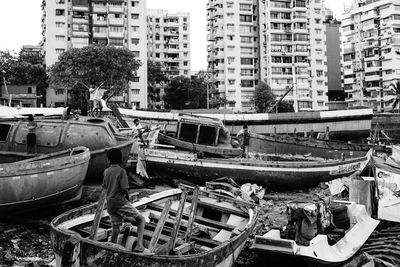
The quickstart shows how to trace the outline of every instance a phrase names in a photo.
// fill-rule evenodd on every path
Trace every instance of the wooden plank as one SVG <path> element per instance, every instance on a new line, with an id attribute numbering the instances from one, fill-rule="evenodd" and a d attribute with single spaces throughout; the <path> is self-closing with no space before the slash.
<path id="1" fill-rule="evenodd" d="M 212 227 L 220 229 L 230 230 L 234 230 L 235 228 L 235 226 L 230 225 L 212 220 L 204 218 L 199 216 L 195 216 L 195 222 L 203 225 Z M 163 208 L 156 204 L 152 203 L 147 206 L 147 207 L 152 210 L 162 212 L 162 210 Z M 177 212 L 173 210 L 170 210 L 170 214 L 174 216 L 176 216 L 176 214 Z M 187 214 L 183 214 L 183 218 L 186 220 L 188 220 L 188 216 Z"/>
<path id="2" fill-rule="evenodd" d="M 189 243 L 185 243 L 179 246 L 174 249 L 174 254 L 178 255 L 182 255 L 189 252 L 191 250 L 195 247 L 195 242 L 193 241 Z"/>
<path id="3" fill-rule="evenodd" d="M 175 245 L 175 243 L 180 225 L 184 209 L 185 203 L 186 203 L 187 193 L 184 191 L 182 191 L 181 197 L 177 213 L 176 218 L 176 222 L 172 230 L 171 236 L 171 240 L 169 241 L 168 250 L 168 251 L 172 251 Z"/>
<path id="4" fill-rule="evenodd" d="M 90 233 L 89 238 L 90 240 L 94 240 L 95 236 L 96 238 L 98 228 L 99 226 L 102 215 L 106 200 L 106 190 L 103 189 L 99 197 L 98 203 L 95 215 Z"/>
<path id="5" fill-rule="evenodd" d="M 120 124 L 123 128 L 130 128 L 130 127 L 127 122 L 123 119 L 117 105 L 113 104 L 112 104 L 109 106 L 112 111 L 114 115 L 117 119 Z"/>
<path id="6" fill-rule="evenodd" d="M 148 249 L 152 252 L 154 252 L 156 245 L 158 242 L 159 237 L 161 233 L 168 215 L 172 202 L 171 200 L 168 200 L 165 204 L 164 208 L 161 215 L 151 240 Z"/>
<path id="7" fill-rule="evenodd" d="M 190 210 L 188 224 L 186 233 L 185 237 L 185 241 L 187 244 L 190 240 L 192 232 L 193 226 L 194 221 L 197 209 L 197 205 L 199 192 L 199 186 L 195 186 L 194 190 L 193 191 L 193 198 L 191 208 Z"/>

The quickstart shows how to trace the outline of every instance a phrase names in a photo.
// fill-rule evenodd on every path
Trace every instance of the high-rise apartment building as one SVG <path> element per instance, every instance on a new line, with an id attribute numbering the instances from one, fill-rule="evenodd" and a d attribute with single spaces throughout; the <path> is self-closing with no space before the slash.
<path id="1" fill-rule="evenodd" d="M 391 109 L 391 104 L 389 100 L 394 97 L 389 95 L 391 81 L 400 78 L 400 2 L 396 0 L 383 0 L 379 1 L 368 1 L 363 3 L 355 1 L 352 8 L 343 15 L 342 20 L 342 51 L 343 83 L 349 107 L 358 106 L 369 106 L 378 111 L 382 111 L 386 109 Z"/>
<path id="2" fill-rule="evenodd" d="M 208 0 L 208 57 L 209 69 L 213 74 L 214 87 L 218 90 L 220 97 L 224 97 L 230 102 L 235 101 L 230 106 L 239 110 L 248 110 L 252 108 L 251 100 L 254 96 L 255 88 L 260 81 L 264 81 L 271 86 L 272 90 L 276 97 L 282 96 L 289 88 L 293 89 L 284 99 L 293 103 L 295 110 L 322 110 L 327 109 L 326 48 L 326 39 L 324 21 L 325 15 L 324 0 L 241 0 L 237 1 L 221 0 Z"/>
<path id="3" fill-rule="evenodd" d="M 137 72 L 137 76 L 134 81 L 130 82 L 129 89 L 124 95 L 114 97 L 113 100 L 119 102 L 124 102 L 136 107 L 147 107 L 147 51 L 146 0 L 43 0 L 42 7 L 43 14 L 42 21 L 43 46 L 45 53 L 45 60 L 47 68 L 56 62 L 60 53 L 72 48 L 80 48 L 93 44 L 97 44 L 110 45 L 118 47 L 125 47 L 134 52 L 139 60 L 143 63 Z M 47 105 L 62 105 L 66 104 L 67 98 L 66 90 L 54 90 L 50 88 L 47 93 Z"/>
<path id="4" fill-rule="evenodd" d="M 148 39 L 148 48 L 147 53 L 148 59 L 163 65 L 166 75 L 170 77 L 181 76 L 190 76 L 191 65 L 190 54 L 190 14 L 186 13 L 169 14 L 167 10 L 149 9 L 147 11 Z"/>

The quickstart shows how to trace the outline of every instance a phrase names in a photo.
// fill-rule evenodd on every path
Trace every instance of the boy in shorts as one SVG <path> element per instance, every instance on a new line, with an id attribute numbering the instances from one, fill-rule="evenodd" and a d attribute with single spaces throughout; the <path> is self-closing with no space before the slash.
<path id="1" fill-rule="evenodd" d="M 129 200 L 128 187 L 129 189 L 127 174 L 125 170 L 119 166 L 122 160 L 122 154 L 120 150 L 112 147 L 107 153 L 107 156 L 110 166 L 104 171 L 103 190 L 106 190 L 107 209 L 111 219 L 112 227 L 112 233 L 111 242 L 117 243 L 118 237 L 123 220 L 130 222 L 136 221 L 138 223 L 137 232 L 137 244 L 133 252 L 149 252 L 143 245 L 143 237 L 145 222 L 144 218 L 135 207 L 133 207 Z"/>

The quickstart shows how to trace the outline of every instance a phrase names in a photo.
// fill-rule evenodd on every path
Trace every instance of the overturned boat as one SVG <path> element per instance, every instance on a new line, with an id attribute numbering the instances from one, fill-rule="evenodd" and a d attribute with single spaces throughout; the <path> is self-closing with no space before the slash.
<path id="1" fill-rule="evenodd" d="M 162 176 L 166 175 L 176 177 L 188 179 L 197 182 L 203 182 L 208 181 L 222 177 L 230 177 L 238 183 L 255 183 L 259 185 L 265 185 L 273 187 L 288 187 L 297 188 L 329 181 L 349 175 L 353 173 L 368 164 L 371 151 L 363 157 L 341 160 L 316 160 L 310 161 L 302 160 L 290 161 L 286 158 L 281 159 L 278 157 L 268 161 L 256 159 L 232 158 L 233 159 L 204 158 L 198 157 L 197 153 L 167 149 L 145 149 L 144 151 L 146 164 L 149 172 Z"/>
<path id="2" fill-rule="evenodd" d="M 178 119 L 177 127 L 174 131 L 173 137 L 163 133 L 158 133 L 158 141 L 163 144 L 171 145 L 180 149 L 203 153 L 208 156 L 223 157 L 236 157 L 242 155 L 242 149 L 232 147 L 230 133 L 224 126 L 222 122 L 218 119 L 186 114 L 179 114 Z"/>
<path id="3" fill-rule="evenodd" d="M 16 152 L 0 152 L 0 212 L 1 216 L 15 212 L 21 212 L 31 208 L 37 208 L 43 206 L 80 198 L 83 183 L 88 167 L 90 156 L 90 152 L 88 148 L 84 147 L 76 147 L 74 148 L 39 156 Z"/>
<path id="4" fill-rule="evenodd" d="M 97 207 L 97 203 L 75 209 L 56 217 L 51 223 L 51 233 L 52 247 L 56 256 L 56 263 L 58 267 L 67 262 L 74 262 L 74 266 L 119 266 L 123 267 L 142 266 L 231 266 L 242 250 L 247 239 L 252 232 L 257 221 L 258 208 L 252 203 L 228 196 L 219 191 L 215 192 L 196 187 L 193 191 L 185 189 L 173 189 L 161 192 L 139 200 L 133 204 L 146 219 L 144 235 L 144 245 L 150 250 L 151 255 L 138 252 L 133 252 L 137 231 L 136 225 L 129 227 L 127 231 L 121 233 L 118 239 L 118 244 L 109 243 L 112 229 L 110 219 L 106 211 L 102 214 L 98 230 L 91 241 L 90 234 Z"/>
<path id="5" fill-rule="evenodd" d="M 119 133 L 118 129 L 115 128 L 109 119 L 82 117 L 78 120 L 72 120 L 50 119 L 37 120 L 36 137 L 37 141 L 37 153 L 42 154 L 55 152 L 79 146 L 84 146 L 90 149 L 91 157 L 87 174 L 88 179 L 101 179 L 104 169 L 108 167 L 106 155 L 107 151 L 112 148 L 117 148 L 121 150 L 123 156 L 122 167 L 126 164 L 133 142 L 130 138 Z M 17 152 L 26 152 L 26 139 L 28 131 L 27 122 L 19 120 L 15 121 L 0 121 L 0 151 Z"/>
<path id="6" fill-rule="evenodd" d="M 373 146 L 375 151 L 388 154 L 392 151 L 389 147 L 377 145 L 375 146 L 367 144 L 362 144 L 352 143 L 335 140 L 325 140 L 312 138 L 291 136 L 287 135 L 277 135 L 267 136 L 254 133 L 250 133 L 249 144 L 249 152 L 272 154 L 306 155 L 312 157 L 317 157 L 327 159 L 337 159 L 363 157 Z"/>
<path id="7" fill-rule="evenodd" d="M 258 251 L 265 254 L 279 255 L 289 257 L 301 258 L 307 262 L 317 266 L 326 265 L 334 265 L 339 264 L 348 260 L 362 247 L 379 223 L 379 221 L 372 218 L 367 212 L 364 205 L 359 205 L 353 202 L 341 202 L 344 213 L 339 211 L 337 215 L 333 214 L 333 221 L 337 220 L 337 225 L 342 227 L 334 229 L 334 236 L 340 240 L 332 240 L 328 233 L 322 234 L 318 234 L 314 237 L 306 230 L 307 226 L 302 229 L 302 224 L 307 224 L 306 218 L 301 222 L 296 224 L 297 230 L 295 239 L 303 241 L 299 244 L 294 240 L 282 237 L 281 231 L 277 229 L 273 229 L 262 236 L 256 236 L 254 240 L 253 248 Z M 307 238 L 312 240 L 305 242 L 303 237 L 297 237 L 302 234 Z"/>

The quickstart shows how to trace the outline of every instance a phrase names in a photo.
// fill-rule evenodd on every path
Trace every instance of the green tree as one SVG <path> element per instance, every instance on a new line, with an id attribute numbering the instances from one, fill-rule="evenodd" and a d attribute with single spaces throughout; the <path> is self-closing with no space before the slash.
<path id="1" fill-rule="evenodd" d="M 390 93 L 390 94 L 396 96 L 391 100 L 392 104 L 392 111 L 395 110 L 396 106 L 398 105 L 400 101 L 400 80 L 396 80 L 398 81 L 392 83 L 390 86 L 390 88 L 393 90 Z M 399 104 L 398 111 L 400 112 L 400 106 Z"/>
<path id="2" fill-rule="evenodd" d="M 294 112 L 293 103 L 284 100 L 282 101 L 278 104 L 278 113 L 290 112 Z M 273 110 L 272 112 L 274 112 Z"/>
<path id="3" fill-rule="evenodd" d="M 258 113 L 262 113 L 267 111 L 274 103 L 276 99 L 269 85 L 262 81 L 257 85 L 255 89 L 255 93 L 253 98 L 252 101 L 254 104 L 255 108 Z"/>
<path id="4" fill-rule="evenodd" d="M 36 86 L 37 90 L 37 95 L 42 96 L 42 100 L 44 103 L 45 96 L 45 92 L 48 86 L 47 82 L 48 78 L 46 71 L 43 65 L 43 57 L 39 55 L 29 54 L 18 54 L 8 51 L 0 51 L 0 70 L 4 76 L 7 83 L 15 85 L 32 84 Z M 0 88 L 4 84 L 0 83 Z"/>
<path id="5" fill-rule="evenodd" d="M 165 89 L 165 94 L 164 98 L 165 104 L 167 108 L 180 109 L 191 108 L 189 109 L 206 108 L 206 83 L 203 78 L 195 78 L 191 79 L 183 76 L 177 76 L 179 77 L 172 78 L 168 84 Z"/>
<path id="6" fill-rule="evenodd" d="M 147 69 L 147 74 L 148 92 L 149 108 L 155 108 L 155 102 L 159 102 L 161 100 L 160 91 L 160 87 L 161 87 L 169 80 L 162 69 L 162 65 L 160 62 L 156 62 L 148 60 L 147 64 L 148 70 Z"/>
<path id="7" fill-rule="evenodd" d="M 76 48 L 68 50 L 60 55 L 58 60 L 50 69 L 50 87 L 57 89 L 72 90 L 79 95 L 83 96 L 87 106 L 89 93 L 88 88 L 95 88 L 101 85 L 107 90 L 105 98 L 109 99 L 113 96 L 118 95 L 128 88 L 128 82 L 133 80 L 136 75 L 137 69 L 141 66 L 141 62 L 136 59 L 133 52 L 126 48 L 118 48 L 110 46 L 103 46 L 94 45 L 81 48 Z M 83 91 L 80 95 L 78 91 Z"/>

